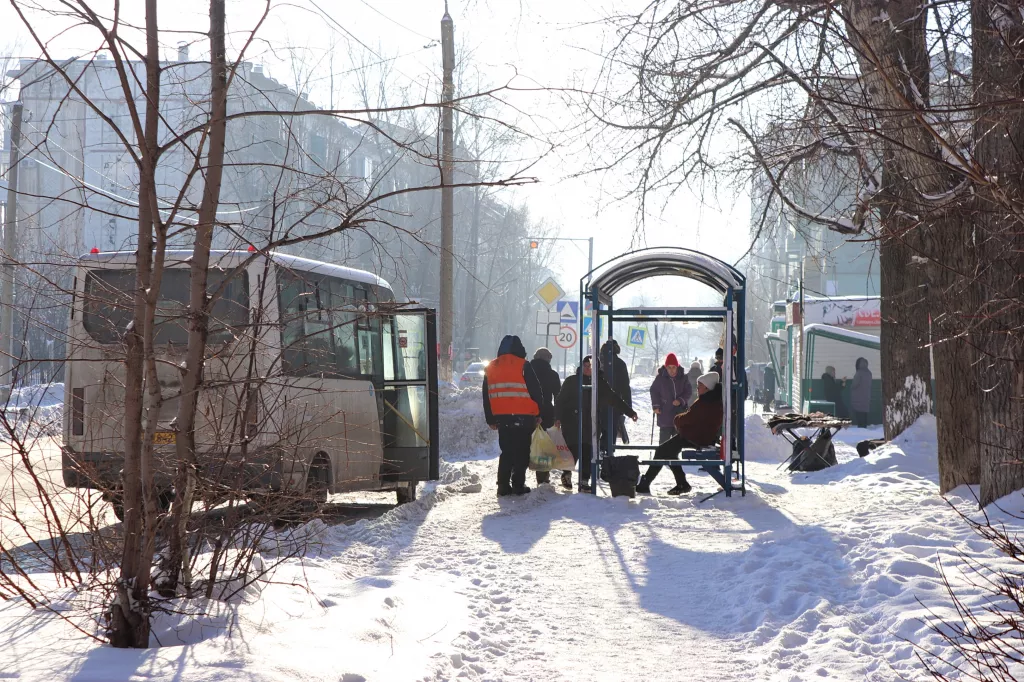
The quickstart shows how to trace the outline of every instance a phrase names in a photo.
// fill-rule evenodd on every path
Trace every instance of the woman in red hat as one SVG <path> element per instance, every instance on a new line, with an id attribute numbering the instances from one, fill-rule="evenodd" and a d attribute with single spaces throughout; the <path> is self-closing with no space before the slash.
<path id="1" fill-rule="evenodd" d="M 652 407 L 655 414 L 660 432 L 659 443 L 663 443 L 675 434 L 673 423 L 675 415 L 682 413 L 689 407 L 689 401 L 691 394 L 691 387 L 686 375 L 682 372 L 675 354 L 669 353 L 666 357 L 664 366 L 658 370 L 657 376 L 651 385 L 650 391 Z"/>

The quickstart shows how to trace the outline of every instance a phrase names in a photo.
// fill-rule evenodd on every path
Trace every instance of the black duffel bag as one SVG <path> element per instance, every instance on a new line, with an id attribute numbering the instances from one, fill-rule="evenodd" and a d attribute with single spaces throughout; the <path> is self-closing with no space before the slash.
<path id="1" fill-rule="evenodd" d="M 613 497 L 623 495 L 631 498 L 635 497 L 635 488 L 640 475 L 638 456 L 612 456 L 603 458 L 601 468 L 601 479 L 609 484 Z"/>

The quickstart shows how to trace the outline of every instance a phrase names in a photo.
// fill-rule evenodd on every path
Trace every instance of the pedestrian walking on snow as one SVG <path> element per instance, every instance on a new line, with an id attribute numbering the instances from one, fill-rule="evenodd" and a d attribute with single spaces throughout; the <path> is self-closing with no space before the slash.
<path id="1" fill-rule="evenodd" d="M 525 476 L 529 464 L 532 433 L 541 421 L 540 405 L 543 401 L 543 393 L 540 381 L 530 364 L 526 360 L 526 351 L 518 336 L 506 335 L 498 348 L 497 357 L 486 367 L 483 388 L 483 404 L 486 422 L 492 430 L 497 430 L 500 452 L 498 466 L 498 496 L 521 495 L 531 491 L 525 484 Z"/>
<path id="2" fill-rule="evenodd" d="M 559 375 L 550 365 L 553 356 L 549 349 L 542 347 L 536 350 L 533 359 L 529 363 L 540 381 L 542 392 L 542 400 L 540 407 L 541 424 L 545 431 L 554 425 L 555 419 L 554 402 L 561 389 L 561 381 Z M 536 471 L 536 479 L 538 484 L 548 483 L 550 479 L 550 472 L 544 471 Z"/>
<path id="3" fill-rule="evenodd" d="M 674 353 L 669 353 L 664 362 L 650 388 L 651 402 L 652 406 L 660 432 L 659 443 L 663 443 L 676 434 L 673 422 L 675 416 L 687 410 L 690 406 L 691 388 L 688 378 L 680 369 L 677 358 Z"/>

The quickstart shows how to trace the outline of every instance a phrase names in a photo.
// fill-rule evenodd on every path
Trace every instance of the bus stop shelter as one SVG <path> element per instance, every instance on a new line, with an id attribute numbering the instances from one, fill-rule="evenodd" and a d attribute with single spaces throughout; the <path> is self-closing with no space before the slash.
<path id="1" fill-rule="evenodd" d="M 701 252 L 679 248 L 653 248 L 629 252 L 599 265 L 580 280 L 580 310 L 591 319 L 589 335 L 580 337 L 581 357 L 588 353 L 597 361 L 603 338 L 612 339 L 616 323 L 643 322 L 724 322 L 725 337 L 722 385 L 724 414 L 721 445 L 713 448 L 683 451 L 678 459 L 666 460 L 640 459 L 640 464 L 660 464 L 666 466 L 695 466 L 709 473 L 729 497 L 736 489 L 745 494 L 744 418 L 745 380 L 744 361 L 745 278 L 735 267 Z M 662 276 L 677 276 L 701 282 L 722 295 L 722 305 L 713 307 L 648 307 L 614 308 L 614 296 L 628 286 L 647 279 Z M 583 406 L 581 393 L 580 413 L 586 408 L 591 412 L 592 490 L 596 495 L 601 463 L 601 430 L 607 435 L 604 455 L 612 456 L 618 451 L 653 451 L 657 445 L 615 445 L 614 417 L 611 409 L 599 416 L 598 401 L 599 390 L 590 390 L 590 406 Z M 613 363 L 606 363 L 601 373 L 614 386 Z M 583 442 L 582 423 L 580 419 L 579 442 Z M 598 374 L 595 370 L 593 380 L 596 387 Z"/>

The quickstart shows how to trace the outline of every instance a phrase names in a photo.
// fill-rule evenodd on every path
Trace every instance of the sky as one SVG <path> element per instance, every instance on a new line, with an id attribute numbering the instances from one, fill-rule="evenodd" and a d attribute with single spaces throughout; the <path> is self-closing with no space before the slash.
<path id="1" fill-rule="evenodd" d="M 653 201 L 644 215 L 641 230 L 637 199 L 623 196 L 633 187 L 627 172 L 617 169 L 600 174 L 588 172 L 606 150 L 590 146 L 601 141 L 579 132 L 585 124 L 566 103 L 561 89 L 594 87 L 603 63 L 602 56 L 615 37 L 601 20 L 610 13 L 627 11 L 635 1 L 537 0 L 452 0 L 447 7 L 455 23 L 457 59 L 466 60 L 488 85 L 512 84 L 519 92 L 501 95 L 509 103 L 501 115 L 539 140 L 517 151 L 539 182 L 504 193 L 502 200 L 528 205 L 530 212 L 562 237 L 593 238 L 595 265 L 633 248 L 648 246 L 680 246 L 698 249 L 733 263 L 748 248 L 749 196 L 733 188 L 693 187 L 680 192 L 669 201 Z M 271 0 L 271 13 L 246 51 L 249 60 L 262 64 L 273 77 L 293 87 L 299 80 L 319 106 L 356 104 L 351 63 L 356 60 L 387 67 L 386 88 L 392 92 L 404 91 L 409 99 L 436 101 L 439 87 L 441 55 L 439 42 L 443 0 Z M 206 49 L 201 33 L 208 27 L 208 0 L 160 0 L 161 40 L 168 58 L 174 58 L 178 41 L 194 42 L 192 57 Z M 33 26 L 57 57 L 68 57 L 94 51 L 99 43 L 92 30 L 68 29 L 67 20 L 31 13 Z M 587 268 L 586 243 L 561 242 L 553 246 L 553 266 L 564 289 L 574 290 Z M 229 44 L 236 54 L 262 14 L 265 0 L 227 0 Z M 9 54 L 38 57 L 39 49 L 8 2 L 0 6 Z M 670 303 L 664 283 L 653 282 L 622 293 L 627 298 L 641 296 L 651 304 Z M 127 22 L 141 24 L 142 0 L 122 2 Z M 57 0 L 28 0 L 29 4 L 54 8 Z M 101 12 L 111 3 L 92 2 Z M 540 148 L 553 145 L 540 157 Z"/>

